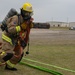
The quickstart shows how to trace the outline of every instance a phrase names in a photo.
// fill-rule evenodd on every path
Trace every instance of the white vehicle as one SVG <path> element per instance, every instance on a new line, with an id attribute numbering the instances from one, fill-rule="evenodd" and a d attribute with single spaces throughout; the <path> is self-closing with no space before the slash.
<path id="1" fill-rule="evenodd" d="M 75 30 L 75 26 L 73 26 L 68 29 L 70 30 Z"/>

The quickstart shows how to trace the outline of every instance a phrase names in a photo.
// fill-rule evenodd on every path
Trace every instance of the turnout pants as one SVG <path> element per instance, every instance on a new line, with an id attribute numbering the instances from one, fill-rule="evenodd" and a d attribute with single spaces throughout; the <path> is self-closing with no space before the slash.
<path id="1" fill-rule="evenodd" d="M 4 40 L 3 39 L 1 43 L 0 41 L 0 62 L 2 63 L 6 62 L 10 67 L 13 67 L 20 61 L 23 56 L 23 50 L 21 46 L 19 45 L 15 45 L 17 46 L 12 45 Z"/>

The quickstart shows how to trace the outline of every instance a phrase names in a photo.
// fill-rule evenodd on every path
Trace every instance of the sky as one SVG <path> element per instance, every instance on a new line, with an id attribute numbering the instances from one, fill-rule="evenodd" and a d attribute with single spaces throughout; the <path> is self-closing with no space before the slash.
<path id="1" fill-rule="evenodd" d="M 53 21 L 68 22 L 75 22 L 75 8 L 74 10 L 75 6 L 75 0 L 0 0 L 0 21 L 2 21 L 8 12 L 11 8 L 15 8 L 20 14 L 20 9 L 25 2 L 28 2 L 32 4 L 34 13 L 33 18 L 34 18 L 34 22 L 44 22 Z"/>

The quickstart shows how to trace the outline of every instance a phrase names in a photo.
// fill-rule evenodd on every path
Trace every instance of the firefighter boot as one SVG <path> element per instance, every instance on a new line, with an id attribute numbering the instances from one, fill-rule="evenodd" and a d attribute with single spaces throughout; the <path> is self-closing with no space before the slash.
<path id="1" fill-rule="evenodd" d="M 13 67 L 14 68 L 9 67 L 6 63 L 5 70 L 17 71 L 17 69 Z"/>

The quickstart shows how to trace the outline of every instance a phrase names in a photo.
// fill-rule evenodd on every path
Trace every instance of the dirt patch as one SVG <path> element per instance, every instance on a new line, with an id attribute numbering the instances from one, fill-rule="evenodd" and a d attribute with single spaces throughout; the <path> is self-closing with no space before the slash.
<path id="1" fill-rule="evenodd" d="M 32 29 L 31 32 L 30 37 L 31 43 L 35 43 L 37 40 L 37 45 L 39 41 L 41 43 L 52 44 L 75 44 L 75 31 L 67 30 L 57 30 L 43 29 Z"/>

